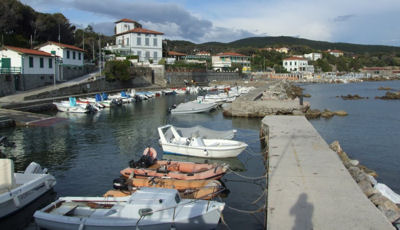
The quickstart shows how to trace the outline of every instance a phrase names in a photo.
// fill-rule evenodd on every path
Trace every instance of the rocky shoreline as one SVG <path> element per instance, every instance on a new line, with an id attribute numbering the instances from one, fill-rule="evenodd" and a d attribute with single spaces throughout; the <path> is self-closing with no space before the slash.
<path id="1" fill-rule="evenodd" d="M 350 159 L 347 154 L 341 147 L 338 141 L 335 141 L 330 144 L 330 148 L 337 153 L 339 157 L 348 171 L 359 186 L 368 199 L 376 206 L 398 230 L 400 226 L 400 209 L 398 205 L 389 199 L 376 189 L 377 182 L 375 178 L 378 177 L 377 173 L 373 170 L 369 169 L 365 166 L 361 165 L 358 160 Z"/>

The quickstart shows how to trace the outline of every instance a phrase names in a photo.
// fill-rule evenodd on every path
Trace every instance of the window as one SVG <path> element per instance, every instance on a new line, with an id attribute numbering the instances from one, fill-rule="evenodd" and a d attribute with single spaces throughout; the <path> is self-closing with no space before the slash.
<path id="1" fill-rule="evenodd" d="M 139 37 L 137 37 L 137 45 L 141 45 L 141 38 Z"/>
<path id="2" fill-rule="evenodd" d="M 56 51 L 51 51 L 51 54 L 55 55 L 56 53 Z"/>
<path id="3" fill-rule="evenodd" d="M 40 58 L 40 68 L 44 68 L 44 59 L 42 58 Z"/>
<path id="4" fill-rule="evenodd" d="M 149 38 L 145 38 L 145 45 L 148 46 L 149 46 Z"/>
<path id="5" fill-rule="evenodd" d="M 29 67 L 32 68 L 34 67 L 33 58 L 34 57 L 29 57 Z"/>
<path id="6" fill-rule="evenodd" d="M 50 59 L 49 57 L 48 62 L 49 69 L 52 69 L 52 62 L 53 64 L 51 57 Z"/>
<path id="7" fill-rule="evenodd" d="M 180 194 L 176 193 L 175 198 L 175 200 L 177 204 L 180 203 L 181 200 L 179 195 Z"/>
<path id="8" fill-rule="evenodd" d="M 157 52 L 154 52 L 153 55 L 154 59 L 157 59 Z"/>
<path id="9" fill-rule="evenodd" d="M 126 41 L 126 45 L 129 45 L 129 38 L 127 38 Z"/>
<path id="10" fill-rule="evenodd" d="M 146 51 L 145 56 L 147 58 L 151 57 L 150 56 L 150 52 L 148 51 Z"/>
<path id="11" fill-rule="evenodd" d="M 70 57 L 70 52 L 71 51 L 67 50 L 67 59 L 71 58 Z"/>
<path id="12" fill-rule="evenodd" d="M 157 38 L 154 38 L 153 41 L 153 46 L 157 46 Z"/>
<path id="13" fill-rule="evenodd" d="M 81 53 L 78 53 L 78 59 L 81 60 Z"/>
<path id="14" fill-rule="evenodd" d="M 137 51 L 137 56 L 140 57 L 141 57 L 141 51 Z"/>
<path id="15" fill-rule="evenodd" d="M 76 53 L 77 52 L 73 51 L 73 59 L 76 59 Z"/>

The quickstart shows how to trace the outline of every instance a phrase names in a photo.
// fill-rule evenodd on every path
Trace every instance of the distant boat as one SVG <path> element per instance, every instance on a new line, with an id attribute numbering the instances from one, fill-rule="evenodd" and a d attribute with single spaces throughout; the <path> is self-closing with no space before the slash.
<path id="1" fill-rule="evenodd" d="M 34 214 L 35 221 L 40 228 L 59 230 L 72 229 L 108 229 L 112 230 L 117 229 L 161 229 L 169 230 L 174 228 L 182 230 L 211 229 L 215 229 L 218 223 L 225 204 L 220 202 L 188 199 L 181 199 L 177 190 L 173 189 L 147 188 L 142 188 L 134 193 L 130 196 L 122 197 L 64 197 L 38 211 Z"/>
<path id="2" fill-rule="evenodd" d="M 54 177 L 47 173 L 47 169 L 42 169 L 40 165 L 34 162 L 30 163 L 23 173 L 14 173 L 14 168 L 13 161 L 9 159 L 0 159 L 0 218 L 3 218 L 23 208 L 27 205 L 35 200 L 48 191 L 53 188 L 56 183 L 56 179 Z"/>
<path id="3" fill-rule="evenodd" d="M 83 104 L 77 103 L 75 98 L 69 98 L 69 101 L 53 102 L 53 103 L 57 108 L 58 110 L 62 112 L 79 113 L 88 113 L 94 110 L 92 106 L 89 104 Z"/>
<path id="4" fill-rule="evenodd" d="M 165 154 L 174 154 L 210 158 L 220 158 L 235 157 L 241 153 L 247 146 L 247 144 L 242 142 L 232 140 L 220 139 L 206 139 L 199 136 L 181 136 L 177 131 L 172 125 L 167 125 L 158 128 L 158 132 L 160 137 L 160 143 Z M 165 132 L 169 130 L 172 132 L 173 137 L 167 139 Z"/>
<path id="5" fill-rule="evenodd" d="M 177 106 L 174 106 L 170 108 L 170 112 L 173 114 L 186 114 L 195 113 L 208 112 L 214 109 L 218 106 L 216 103 L 200 103 L 197 101 L 189 101 L 191 102 L 182 103 Z"/>

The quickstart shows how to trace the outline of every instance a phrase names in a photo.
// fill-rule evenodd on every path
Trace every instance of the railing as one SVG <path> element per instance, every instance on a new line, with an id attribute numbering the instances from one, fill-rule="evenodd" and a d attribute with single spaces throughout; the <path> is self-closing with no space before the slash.
<path id="1" fill-rule="evenodd" d="M 0 74 L 21 74 L 22 70 L 22 68 L 20 67 L 10 67 L 8 68 L 0 68 Z"/>

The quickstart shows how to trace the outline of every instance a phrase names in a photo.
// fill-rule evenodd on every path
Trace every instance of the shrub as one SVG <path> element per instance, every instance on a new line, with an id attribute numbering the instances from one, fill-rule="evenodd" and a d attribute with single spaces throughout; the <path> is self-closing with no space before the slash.
<path id="1" fill-rule="evenodd" d="M 118 80 L 125 81 L 130 79 L 131 78 L 130 73 L 130 67 L 131 63 L 128 61 L 126 60 L 122 61 L 116 60 L 114 61 L 110 61 L 106 62 L 104 72 L 107 80 Z"/>

